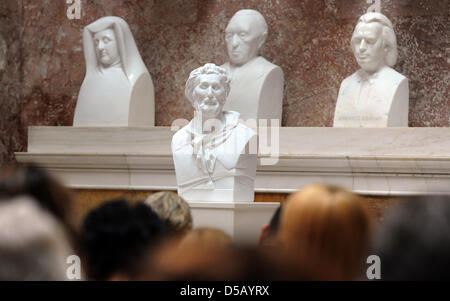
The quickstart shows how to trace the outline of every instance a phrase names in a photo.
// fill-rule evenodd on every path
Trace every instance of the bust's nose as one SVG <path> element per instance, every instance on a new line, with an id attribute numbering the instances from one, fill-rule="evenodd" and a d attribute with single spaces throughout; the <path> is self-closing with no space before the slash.
<path id="1" fill-rule="evenodd" d="M 360 51 L 364 51 L 363 52 L 367 50 L 367 44 L 365 40 L 366 39 L 362 39 L 359 46 Z"/>
<path id="2" fill-rule="evenodd" d="M 97 47 L 99 50 L 103 50 L 104 48 L 104 43 L 100 40 L 98 43 Z"/>
<path id="3" fill-rule="evenodd" d="M 237 34 L 233 35 L 232 42 L 232 47 L 234 48 L 238 47 L 239 44 L 238 41 L 239 43 L 238 39 L 239 39 L 237 35 L 235 35 Z"/>

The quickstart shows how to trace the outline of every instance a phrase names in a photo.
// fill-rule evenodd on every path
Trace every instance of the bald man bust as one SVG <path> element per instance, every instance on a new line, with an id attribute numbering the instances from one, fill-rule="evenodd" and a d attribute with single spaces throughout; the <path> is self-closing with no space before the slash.
<path id="1" fill-rule="evenodd" d="M 230 61 L 221 66 L 223 68 L 228 71 L 231 77 L 231 90 L 226 104 L 224 110 L 238 111 L 244 121 L 251 119 L 257 120 L 262 119 L 278 119 L 281 126 L 284 80 L 284 75 L 282 69 L 259 55 L 260 50 L 264 44 L 266 40 L 268 32 L 268 27 L 264 18 L 258 11 L 246 9 L 237 12 L 231 19 L 225 31 L 225 37 L 227 49 Z"/>

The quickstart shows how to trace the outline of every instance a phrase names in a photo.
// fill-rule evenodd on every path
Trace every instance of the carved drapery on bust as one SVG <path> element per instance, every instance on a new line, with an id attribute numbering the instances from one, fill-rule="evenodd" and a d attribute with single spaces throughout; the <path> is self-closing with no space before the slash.
<path id="1" fill-rule="evenodd" d="M 239 113 L 231 111 L 222 111 L 229 91 L 229 79 L 226 70 L 213 64 L 208 64 L 191 72 L 186 85 L 186 96 L 191 102 L 195 110 L 195 117 L 190 123 L 175 134 L 172 141 L 172 149 L 179 195 L 189 201 L 234 202 L 252 202 L 254 194 L 254 179 L 256 175 L 257 154 L 248 154 L 248 146 L 251 140 L 256 138 L 256 132 L 239 122 Z"/>
<path id="2" fill-rule="evenodd" d="M 230 110 L 240 112 L 242 120 L 255 119 L 278 119 L 281 125 L 283 99 L 284 77 L 282 69 L 259 55 L 260 50 L 266 40 L 268 33 L 268 26 L 263 16 L 256 10 L 245 9 L 237 12 L 231 19 L 225 31 L 225 39 L 230 62 L 225 63 L 222 67 L 227 70 L 231 77 L 231 90 L 224 108 L 226 110 Z"/>
<path id="3" fill-rule="evenodd" d="M 396 64 L 398 54 L 396 38 L 392 24 L 385 16 L 379 13 L 367 13 L 361 17 L 354 31 L 351 41 L 352 50 L 361 69 L 345 79 L 341 84 L 334 117 L 334 127 L 391 127 L 395 126 L 408 127 L 409 91 L 408 79 L 390 67 Z"/>
<path id="4" fill-rule="evenodd" d="M 128 24 L 122 18 L 109 16 L 98 20 L 84 28 L 83 37 L 83 44 L 86 63 L 86 75 L 80 90 L 74 116 L 73 126 L 154 126 L 154 86 L 150 75 L 140 55 Z"/>

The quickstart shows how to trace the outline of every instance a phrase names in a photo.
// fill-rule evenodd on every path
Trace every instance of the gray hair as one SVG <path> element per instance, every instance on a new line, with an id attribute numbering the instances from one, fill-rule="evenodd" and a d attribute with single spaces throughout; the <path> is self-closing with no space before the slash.
<path id="1" fill-rule="evenodd" d="M 25 196 L 21 196 L 14 199 L 8 200 L 3 200 L 0 204 L 0 280 L 31 281 L 44 281 L 67 280 L 66 275 L 66 260 L 69 255 L 73 254 L 70 244 L 61 224 L 51 215 L 39 207 L 34 199 Z"/>
<path id="2" fill-rule="evenodd" d="M 151 207 L 154 212 L 161 218 L 167 226 L 170 233 L 179 233 L 188 230 L 192 230 L 192 217 L 190 209 L 188 203 L 185 201 L 175 193 L 171 192 L 159 192 L 151 195 L 145 200 L 145 204 Z"/>
<path id="3" fill-rule="evenodd" d="M 212 63 L 208 63 L 192 71 L 186 83 L 185 95 L 192 104 L 194 101 L 193 96 L 193 92 L 195 88 L 199 83 L 199 76 L 206 74 L 215 74 L 220 77 L 220 81 L 226 92 L 226 98 L 229 94 L 230 90 L 230 78 L 228 72 L 224 69 Z"/>
<path id="4" fill-rule="evenodd" d="M 352 42 L 356 31 L 356 30 L 361 23 L 366 23 L 364 24 L 375 22 L 382 26 L 382 38 L 386 47 L 387 45 L 388 50 L 385 56 L 385 62 L 389 67 L 393 67 L 396 64 L 398 56 L 397 42 L 395 33 L 391 21 L 384 15 L 380 13 L 374 12 L 369 12 L 360 17 L 352 37 Z M 351 47 L 353 48 L 353 44 Z"/>

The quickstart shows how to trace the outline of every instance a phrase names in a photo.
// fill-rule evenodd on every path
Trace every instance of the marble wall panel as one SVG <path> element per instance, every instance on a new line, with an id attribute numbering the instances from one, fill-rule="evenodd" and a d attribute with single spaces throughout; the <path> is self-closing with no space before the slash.
<path id="1" fill-rule="evenodd" d="M 0 1 L 0 166 L 14 162 L 14 158 L 13 151 L 23 150 L 26 145 L 26 140 L 24 134 L 24 128 L 21 123 L 21 116 L 22 94 L 21 88 L 22 51 L 23 49 L 21 44 L 23 27 L 22 22 L 22 0 L 7 0 L 5 1 Z"/>

